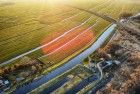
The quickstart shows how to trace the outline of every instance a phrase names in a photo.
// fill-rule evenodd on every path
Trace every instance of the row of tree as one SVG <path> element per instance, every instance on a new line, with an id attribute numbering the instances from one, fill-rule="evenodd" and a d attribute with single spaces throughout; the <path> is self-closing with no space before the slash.
<path id="1" fill-rule="evenodd" d="M 23 58 L 23 60 L 22 58 L 20 62 L 13 65 L 14 66 L 5 67 L 0 69 L 0 75 L 2 76 L 6 76 L 7 73 L 7 75 L 10 74 L 16 73 L 15 74 L 20 70 L 21 70 L 25 71 L 23 70 L 27 71 L 24 69 L 30 69 L 34 71 L 39 70 L 41 70 L 43 66 L 43 63 L 41 63 L 37 60 L 26 57 Z"/>

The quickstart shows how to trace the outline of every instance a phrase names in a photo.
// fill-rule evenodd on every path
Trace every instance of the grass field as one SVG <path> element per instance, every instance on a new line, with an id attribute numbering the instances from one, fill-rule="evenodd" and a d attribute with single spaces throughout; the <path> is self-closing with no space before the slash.
<path id="1" fill-rule="evenodd" d="M 140 5 L 139 1 L 129 0 L 79 0 L 69 0 L 63 1 L 65 0 L 49 0 L 45 1 L 45 0 L 40 1 L 36 0 L 20 0 L 22 1 L 16 0 L 9 0 L 9 2 L 5 1 L 5 2 L 0 1 L 0 63 L 1 63 L 21 54 L 33 49 L 34 48 L 40 46 L 49 42 L 60 36 L 71 29 L 76 27 L 79 26 L 78 28 L 73 30 L 70 34 L 66 34 L 63 38 L 56 41 L 42 49 L 34 53 L 29 55 L 29 56 L 34 58 L 38 58 L 41 56 L 45 57 L 42 59 L 45 60 L 49 58 L 46 54 L 51 52 L 60 47 L 74 38 L 83 31 L 84 31 L 84 29 L 88 28 L 94 24 L 94 25 L 88 32 L 88 34 L 94 33 L 94 35 L 97 35 L 101 33 L 110 23 L 104 20 L 85 12 L 63 5 L 64 4 L 68 4 L 82 8 L 101 13 L 108 15 L 116 19 L 118 19 L 120 14 L 124 12 L 130 12 L 134 14 L 138 13 L 140 10 Z M 80 41 L 78 45 L 75 40 L 75 42 L 73 45 L 77 45 L 78 46 L 71 46 L 67 47 L 67 49 L 70 47 L 66 54 L 70 55 L 76 51 L 83 46 L 84 47 L 89 41 L 84 42 L 84 38 L 81 43 Z M 61 54 L 63 49 L 58 50 L 60 51 L 56 51 L 59 53 L 58 57 L 62 59 L 64 59 L 63 55 Z M 75 50 L 72 53 L 72 49 L 77 49 Z M 49 56 L 52 58 L 53 53 Z M 54 56 L 56 55 L 58 54 L 54 54 Z"/>

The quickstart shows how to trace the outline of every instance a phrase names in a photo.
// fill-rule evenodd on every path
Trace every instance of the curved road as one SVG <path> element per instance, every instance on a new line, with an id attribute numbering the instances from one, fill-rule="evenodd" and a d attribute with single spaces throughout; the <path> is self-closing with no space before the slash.
<path id="1" fill-rule="evenodd" d="M 99 38 L 98 38 L 96 42 L 87 49 L 75 57 L 64 64 L 63 66 L 59 67 L 53 71 L 52 71 L 46 75 L 45 74 L 42 78 L 34 80 L 31 84 L 30 82 L 29 84 L 22 87 L 17 88 L 17 90 L 13 93 L 16 94 L 25 94 L 36 88 L 52 79 L 58 76 L 63 73 L 63 72 L 68 70 L 75 66 L 76 65 L 81 63 L 83 59 L 83 58 L 87 57 L 100 47 L 105 41 L 108 37 L 113 31 L 116 26 L 116 24 L 111 25 Z"/>
<path id="2" fill-rule="evenodd" d="M 100 79 L 100 81 L 103 77 L 103 75 L 102 68 L 100 66 L 101 62 L 100 61 L 97 65 L 98 70 L 100 71 L 100 76 L 101 74 Z"/>

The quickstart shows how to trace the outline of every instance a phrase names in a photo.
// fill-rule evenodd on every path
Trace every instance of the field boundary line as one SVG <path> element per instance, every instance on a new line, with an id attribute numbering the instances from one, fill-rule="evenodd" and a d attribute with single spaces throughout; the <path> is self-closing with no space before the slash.
<path id="1" fill-rule="evenodd" d="M 82 33 L 76 36 L 76 37 L 69 41 L 65 44 L 61 46 L 57 49 L 56 49 L 52 52 L 41 57 L 39 58 L 42 58 L 46 56 L 50 55 L 54 53 L 60 49 L 65 46 L 69 43 L 76 39 L 77 38 L 82 34 L 86 32 L 92 28 L 93 27 L 94 27 L 97 22 L 98 18 L 93 25 L 86 29 L 87 30 L 82 31 Z"/>

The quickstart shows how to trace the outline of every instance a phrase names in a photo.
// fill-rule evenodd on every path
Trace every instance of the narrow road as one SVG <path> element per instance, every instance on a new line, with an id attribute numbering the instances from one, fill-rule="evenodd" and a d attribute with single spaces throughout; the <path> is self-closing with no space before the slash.
<path id="1" fill-rule="evenodd" d="M 130 32 L 131 31 L 139 34 L 140 32 L 140 30 L 130 27 L 129 27 L 124 24 L 123 24 L 120 22 L 107 15 L 102 14 L 88 10 L 77 7 L 72 6 L 68 5 L 66 5 L 80 10 L 81 10 L 92 14 L 101 18 L 112 23 L 116 24 L 121 28 L 128 32 L 129 34 Z"/>
<path id="2" fill-rule="evenodd" d="M 100 66 L 101 62 L 100 61 L 97 65 L 97 67 L 100 73 L 100 81 L 103 77 L 103 75 L 102 68 Z"/>
<path id="3" fill-rule="evenodd" d="M 34 80 L 31 84 L 30 82 L 29 84 L 19 88 L 13 93 L 16 94 L 20 94 L 18 93 L 22 94 L 25 94 L 36 88 L 41 85 L 56 77 L 61 74 L 65 71 L 72 68 L 73 67 L 78 64 L 82 64 L 81 63 L 83 59 L 84 58 L 90 55 L 91 54 L 101 46 L 105 41 L 108 37 L 113 31 L 116 26 L 115 24 L 113 25 L 112 25 L 101 34 L 101 36 L 99 36 L 99 37 L 90 47 L 79 54 L 71 59 L 62 66 L 59 67 L 52 71 L 46 75 L 45 75 L 39 79 Z"/>

